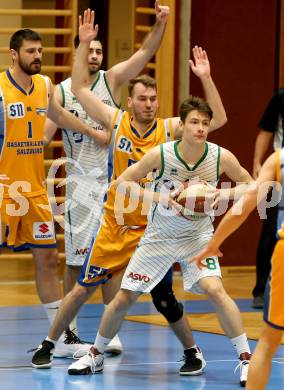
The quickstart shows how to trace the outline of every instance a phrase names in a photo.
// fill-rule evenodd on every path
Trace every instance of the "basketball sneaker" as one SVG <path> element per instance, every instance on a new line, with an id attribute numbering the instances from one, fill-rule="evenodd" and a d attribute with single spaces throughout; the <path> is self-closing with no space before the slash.
<path id="1" fill-rule="evenodd" d="M 204 359 L 201 349 L 198 347 L 194 347 L 184 350 L 184 355 L 183 359 L 184 361 L 184 365 L 180 368 L 179 373 L 180 375 L 185 376 L 201 375 L 206 365 L 206 361 Z"/>
<path id="2" fill-rule="evenodd" d="M 56 344 L 53 356 L 57 358 L 79 358 L 83 356 L 88 353 L 92 345 L 81 341 L 79 337 L 73 331 L 68 328 L 59 339 Z"/>
<path id="3" fill-rule="evenodd" d="M 104 367 L 104 355 L 98 352 L 98 351 L 95 347 L 91 347 L 89 353 L 82 357 L 78 360 L 70 365 L 68 369 L 68 374 L 71 375 L 85 375 L 98 373 L 103 371 Z"/>
<path id="4" fill-rule="evenodd" d="M 53 343 L 49 341 L 45 340 L 44 340 L 41 345 L 37 348 L 32 358 L 32 362 L 31 365 L 35 368 L 50 368 L 52 364 L 54 348 L 55 347 Z"/>
<path id="5" fill-rule="evenodd" d="M 108 345 L 107 346 L 105 350 L 105 352 L 110 354 L 114 356 L 118 355 L 122 353 L 123 349 L 121 342 L 118 335 L 115 335 Z"/>
<path id="6" fill-rule="evenodd" d="M 239 367 L 240 370 L 240 385 L 241 387 L 245 387 L 246 385 L 248 373 L 250 358 L 251 358 L 251 354 L 247 352 L 243 352 L 245 353 L 240 354 L 239 361 L 240 359 L 240 363 L 237 366 L 235 370 L 235 373 Z"/>

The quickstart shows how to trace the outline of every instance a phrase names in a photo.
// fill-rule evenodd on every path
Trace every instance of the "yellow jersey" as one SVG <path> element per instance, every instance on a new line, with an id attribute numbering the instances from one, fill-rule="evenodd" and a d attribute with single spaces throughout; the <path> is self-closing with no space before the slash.
<path id="1" fill-rule="evenodd" d="M 32 81 L 30 89 L 28 93 L 23 90 L 12 77 L 11 73 L 8 70 L 0 74 L 0 174 L 4 174 L 10 179 L 2 183 L 10 186 L 9 189 L 4 187 L 4 198 L 10 197 L 15 190 L 23 194 L 28 197 L 40 195 L 45 192 L 45 180 L 43 155 L 44 151 L 43 139 L 44 131 L 44 125 L 46 118 L 48 103 L 50 85 L 50 81 L 48 77 L 37 74 L 32 76 Z M 25 182 L 24 186 L 17 183 L 18 181 Z"/>
<path id="2" fill-rule="evenodd" d="M 126 111 L 118 110 L 114 119 L 111 147 L 109 151 L 109 180 L 112 181 L 122 174 L 128 167 L 141 159 L 150 149 L 160 144 L 173 140 L 174 136 L 171 118 L 163 119 L 157 118 L 145 133 L 142 136 L 136 128 L 132 125 L 130 113 Z M 142 202 L 134 201 L 132 205 L 127 197 L 121 204 L 119 201 L 119 195 L 111 185 L 107 194 L 107 199 L 105 205 L 105 211 L 115 214 L 123 209 L 123 223 L 117 222 L 126 226 L 145 226 L 147 222 L 148 207 L 143 206 Z"/>

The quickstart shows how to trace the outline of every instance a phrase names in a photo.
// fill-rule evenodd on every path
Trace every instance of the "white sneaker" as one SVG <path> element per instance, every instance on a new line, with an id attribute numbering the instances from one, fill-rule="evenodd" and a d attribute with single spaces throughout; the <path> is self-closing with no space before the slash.
<path id="1" fill-rule="evenodd" d="M 88 354 L 82 357 L 78 360 L 70 365 L 68 369 L 68 374 L 71 375 L 83 375 L 92 374 L 98 373 L 103 371 L 104 367 L 104 358 L 103 354 L 99 353 L 94 347 L 92 347 Z"/>
<path id="2" fill-rule="evenodd" d="M 236 368 L 235 371 L 236 372 L 239 367 L 240 371 L 240 385 L 241 387 L 245 387 L 246 385 L 248 374 L 250 360 L 251 354 L 246 352 L 240 355 L 240 362 Z"/>
<path id="3" fill-rule="evenodd" d="M 53 356 L 59 358 L 76 358 L 78 359 L 88 353 L 92 345 L 93 344 L 83 343 L 75 333 L 69 329 L 65 331 L 63 335 L 65 337 L 60 337 L 60 338 L 56 344 Z"/>
<path id="4" fill-rule="evenodd" d="M 113 355 L 118 355 L 122 353 L 123 349 L 122 344 L 120 340 L 118 335 L 115 335 L 111 341 L 107 346 L 105 350 L 105 352 Z"/>

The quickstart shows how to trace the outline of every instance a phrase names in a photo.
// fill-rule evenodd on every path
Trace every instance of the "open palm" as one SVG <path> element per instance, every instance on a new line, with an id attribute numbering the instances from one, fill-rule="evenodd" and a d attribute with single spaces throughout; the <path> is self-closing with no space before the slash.
<path id="1" fill-rule="evenodd" d="M 98 33 L 98 25 L 94 26 L 95 16 L 95 12 L 90 10 L 91 9 L 88 9 L 84 11 L 83 20 L 81 14 L 79 17 L 79 36 L 80 42 L 84 43 L 85 42 L 90 42 L 96 38 Z"/>
<path id="2" fill-rule="evenodd" d="M 192 70 L 197 77 L 209 76 L 210 74 L 210 64 L 207 55 L 206 51 L 202 49 L 202 47 L 195 46 L 192 51 L 193 53 L 194 61 L 190 60 L 189 61 Z"/>

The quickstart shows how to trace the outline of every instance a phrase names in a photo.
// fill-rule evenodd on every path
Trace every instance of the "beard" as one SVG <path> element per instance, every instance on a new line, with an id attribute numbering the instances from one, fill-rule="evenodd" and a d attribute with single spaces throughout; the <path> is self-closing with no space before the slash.
<path id="1" fill-rule="evenodd" d="M 93 66 L 88 65 L 90 66 L 88 68 L 89 74 L 89 76 L 92 76 L 98 73 L 101 68 L 101 65 L 97 64 L 97 66 L 94 70 Z"/>
<path id="2" fill-rule="evenodd" d="M 18 63 L 22 71 L 26 73 L 27 75 L 31 76 L 35 74 L 38 74 L 41 70 L 41 61 L 35 62 L 30 63 L 32 64 L 28 64 L 24 62 L 19 58 L 19 62 Z"/>

